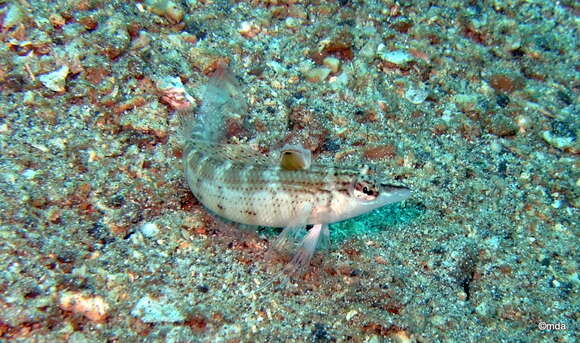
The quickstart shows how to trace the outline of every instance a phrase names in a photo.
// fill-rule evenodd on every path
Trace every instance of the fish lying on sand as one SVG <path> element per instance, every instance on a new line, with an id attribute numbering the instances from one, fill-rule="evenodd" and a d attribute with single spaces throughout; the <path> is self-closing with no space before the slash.
<path id="1" fill-rule="evenodd" d="M 195 197 L 211 212 L 234 222 L 253 225 L 284 228 L 276 243 L 279 248 L 292 242 L 305 226 L 314 225 L 303 239 L 297 252 L 286 269 L 289 273 L 301 273 L 307 268 L 320 241 L 329 239 L 328 225 L 363 214 L 388 204 L 405 200 L 412 194 L 407 187 L 393 185 L 377 180 L 367 173 L 368 168 L 343 168 L 313 164 L 310 160 L 310 152 L 299 146 L 285 146 L 277 156 L 267 156 L 242 145 L 220 143 L 223 133 L 226 112 L 243 110 L 244 106 L 237 95 L 240 89 L 235 79 L 225 67 L 217 70 L 207 86 L 197 115 L 183 118 L 184 152 L 183 159 L 186 180 Z"/>

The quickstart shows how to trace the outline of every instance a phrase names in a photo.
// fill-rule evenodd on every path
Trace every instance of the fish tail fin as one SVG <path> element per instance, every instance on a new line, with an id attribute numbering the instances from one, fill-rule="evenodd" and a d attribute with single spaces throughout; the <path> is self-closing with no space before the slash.
<path id="1" fill-rule="evenodd" d="M 242 89 L 234 74 L 229 69 L 226 63 L 223 62 L 218 65 L 208 81 L 202 94 L 201 104 L 195 116 L 191 113 L 181 117 L 181 134 L 185 141 L 192 140 L 197 140 L 209 142 L 219 142 L 224 135 L 225 128 L 224 124 L 228 117 L 235 115 L 243 115 L 247 109 L 246 104 L 242 95 Z"/>

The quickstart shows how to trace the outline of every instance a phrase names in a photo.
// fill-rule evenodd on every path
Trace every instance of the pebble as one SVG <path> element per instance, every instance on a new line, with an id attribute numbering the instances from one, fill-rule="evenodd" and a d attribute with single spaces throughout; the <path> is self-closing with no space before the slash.
<path id="1" fill-rule="evenodd" d="M 160 93 L 162 101 L 172 107 L 173 109 L 181 111 L 189 110 L 193 105 L 195 101 L 192 96 L 188 94 L 180 78 L 178 77 L 166 76 L 156 81 L 156 86 Z"/>
<path id="2" fill-rule="evenodd" d="M 252 22 L 242 22 L 238 30 L 238 31 L 243 37 L 248 38 L 252 38 L 259 34 L 261 32 L 261 28 L 256 24 Z"/>
<path id="3" fill-rule="evenodd" d="M 332 56 L 328 56 L 323 59 L 323 65 L 330 69 L 332 72 L 333 73 L 337 73 L 340 69 L 340 60 L 337 58 Z"/>
<path id="4" fill-rule="evenodd" d="M 146 237 L 148 238 L 152 238 L 158 235 L 159 231 L 160 231 L 156 223 L 144 223 L 140 228 L 141 233 Z"/>
<path id="5" fill-rule="evenodd" d="M 67 292 L 61 297 L 59 306 L 62 310 L 80 314 L 92 321 L 98 322 L 104 320 L 108 315 L 109 305 L 101 296 L 88 296 L 84 295 L 79 292 Z"/>
<path id="6" fill-rule="evenodd" d="M 305 72 L 304 75 L 307 80 L 314 83 L 316 82 L 320 82 L 324 80 L 330 75 L 331 71 L 329 68 L 323 67 L 316 67 Z"/>
<path id="7" fill-rule="evenodd" d="M 157 15 L 165 17 L 169 21 L 174 24 L 181 22 L 185 14 L 184 10 L 180 3 L 169 0 L 147 0 L 145 3 L 148 10 L 153 13 Z"/>
<path id="8" fill-rule="evenodd" d="M 426 99 L 429 93 L 428 92 L 423 86 L 420 86 L 416 87 L 410 86 L 405 93 L 405 98 L 410 102 L 414 104 L 419 104 L 423 103 Z"/>
<path id="9" fill-rule="evenodd" d="M 572 148 L 576 141 L 576 133 L 567 122 L 557 121 L 552 124 L 552 130 L 546 130 L 542 132 L 542 137 L 547 143 L 556 148 L 561 149 Z"/>
<path id="10" fill-rule="evenodd" d="M 173 304 L 168 302 L 167 299 L 161 298 L 153 298 L 146 296 L 139 300 L 131 312 L 132 316 L 140 318 L 144 323 L 156 323 L 167 322 L 171 323 L 184 321 L 186 319 L 183 313 Z"/>
<path id="11" fill-rule="evenodd" d="M 401 50 L 389 51 L 381 51 L 379 46 L 378 56 L 384 61 L 397 65 L 403 65 L 409 62 L 413 61 L 414 57 L 409 53 L 405 51 Z"/>
<path id="12" fill-rule="evenodd" d="M 352 319 L 352 318 L 358 314 L 358 311 L 356 310 L 353 310 L 349 311 L 346 315 L 346 320 L 348 321 Z"/>
<path id="13" fill-rule="evenodd" d="M 40 75 L 38 78 L 43 85 L 47 88 L 53 91 L 58 92 L 65 92 L 65 84 L 66 78 L 69 72 L 69 69 L 65 64 L 58 69 L 54 71 L 47 74 Z"/>

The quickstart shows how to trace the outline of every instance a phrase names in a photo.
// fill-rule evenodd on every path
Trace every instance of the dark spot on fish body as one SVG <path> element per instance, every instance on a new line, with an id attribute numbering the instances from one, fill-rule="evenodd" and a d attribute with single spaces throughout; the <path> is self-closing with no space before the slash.
<path id="1" fill-rule="evenodd" d="M 334 200 L 334 193 L 330 192 L 329 195 L 330 196 L 327 196 L 326 202 L 325 206 L 328 208 L 331 208 L 331 206 Z"/>

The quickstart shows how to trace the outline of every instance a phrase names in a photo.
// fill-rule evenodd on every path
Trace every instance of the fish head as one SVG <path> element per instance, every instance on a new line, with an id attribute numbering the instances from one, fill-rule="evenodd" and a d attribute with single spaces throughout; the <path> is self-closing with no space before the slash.
<path id="1" fill-rule="evenodd" d="M 406 187 L 380 182 L 367 175 L 357 175 L 346 189 L 335 195 L 335 200 L 332 211 L 334 221 L 339 221 L 358 216 L 389 204 L 405 200 L 411 195 L 411 190 Z"/>

